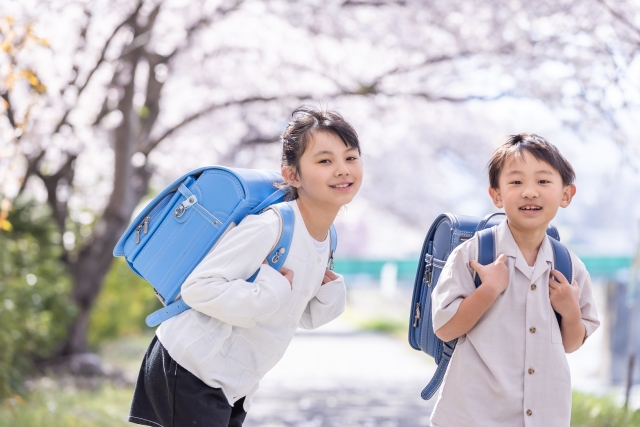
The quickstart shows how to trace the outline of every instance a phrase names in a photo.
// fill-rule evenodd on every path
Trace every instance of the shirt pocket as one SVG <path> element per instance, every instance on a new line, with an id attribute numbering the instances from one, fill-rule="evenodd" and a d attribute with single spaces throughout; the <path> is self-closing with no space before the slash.
<path id="1" fill-rule="evenodd" d="M 549 313 L 551 333 L 551 340 L 552 344 L 562 344 L 562 337 L 560 327 L 553 307 L 549 304 Z"/>

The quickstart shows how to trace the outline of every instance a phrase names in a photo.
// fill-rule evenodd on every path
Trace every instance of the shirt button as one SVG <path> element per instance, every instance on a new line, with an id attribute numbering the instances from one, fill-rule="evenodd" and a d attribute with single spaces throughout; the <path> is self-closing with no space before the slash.
<path id="1" fill-rule="evenodd" d="M 307 296 L 308 296 L 310 292 L 309 292 L 308 288 L 306 291 L 305 289 L 304 295 Z"/>
<path id="2" fill-rule="evenodd" d="M 532 412 L 529 408 L 526 412 L 527 415 L 530 416 L 532 415 Z"/>
<path id="3" fill-rule="evenodd" d="M 256 377 L 260 377 L 261 375 L 262 374 L 258 371 L 257 373 L 256 371 Z"/>
<path id="4" fill-rule="evenodd" d="M 529 368 L 528 371 L 529 374 L 532 374 L 536 371 L 532 368 Z"/>
<path id="5" fill-rule="evenodd" d="M 534 333 L 536 332 L 536 328 L 534 327 L 532 327 L 529 329 L 530 333 Z"/>
<path id="6" fill-rule="evenodd" d="M 532 284 L 531 286 L 531 290 L 536 290 L 536 288 L 537 288 L 535 284 Z"/>
<path id="7" fill-rule="evenodd" d="M 317 259 L 317 261 L 319 264 L 322 260 L 322 257 L 319 256 Z"/>
<path id="8" fill-rule="evenodd" d="M 291 328 L 295 329 L 296 327 L 296 325 L 293 321 L 290 326 L 291 326 Z"/>

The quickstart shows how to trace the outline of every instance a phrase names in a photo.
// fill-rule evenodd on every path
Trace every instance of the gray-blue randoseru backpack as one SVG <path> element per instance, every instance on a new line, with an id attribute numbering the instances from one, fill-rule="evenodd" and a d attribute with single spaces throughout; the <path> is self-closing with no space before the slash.
<path id="1" fill-rule="evenodd" d="M 424 242 L 415 280 L 411 307 L 408 336 L 411 347 L 433 356 L 438 367 L 431 380 L 420 394 L 426 401 L 433 396 L 443 382 L 447 367 L 457 344 L 457 339 L 445 343 L 436 336 L 433 329 L 431 295 L 448 257 L 458 245 L 470 239 L 477 233 L 479 242 L 478 262 L 483 265 L 488 265 L 496 260 L 495 240 L 492 228 L 498 225 L 504 218 L 504 213 L 494 213 L 482 218 L 445 213 L 441 215 L 432 223 Z M 571 284 L 573 280 L 573 271 L 570 253 L 561 242 L 557 229 L 551 224 L 547 230 L 552 245 L 555 269 L 560 271 Z M 479 275 L 475 274 L 474 280 L 476 287 L 481 285 Z M 556 312 L 557 320 L 561 322 L 561 316 Z"/>
<path id="2" fill-rule="evenodd" d="M 182 176 L 166 188 L 147 205 L 125 231 L 113 250 L 114 256 L 123 256 L 131 269 L 151 284 L 156 294 L 165 307 L 149 315 L 146 320 L 147 326 L 154 326 L 190 308 L 180 297 L 181 285 L 223 235 L 248 215 L 257 214 L 266 209 L 272 209 L 281 219 L 281 229 L 280 238 L 267 257 L 269 265 L 279 271 L 286 259 L 292 241 L 294 226 L 294 214 L 290 206 L 284 202 L 285 191 L 274 188 L 274 183 L 284 181 L 279 173 L 271 171 L 210 166 L 197 169 Z M 333 269 L 333 257 L 337 244 L 336 230 L 331 225 L 329 267 Z M 258 272 L 246 280 L 253 282 Z"/>

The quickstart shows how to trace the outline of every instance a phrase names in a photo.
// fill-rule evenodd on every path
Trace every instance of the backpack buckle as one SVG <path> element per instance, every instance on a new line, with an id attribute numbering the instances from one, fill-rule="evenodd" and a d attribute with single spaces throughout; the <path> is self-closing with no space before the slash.
<path id="1" fill-rule="evenodd" d="M 427 286 L 431 286 L 432 274 L 433 260 L 433 256 L 429 254 L 425 254 L 425 261 L 426 265 L 424 274 L 423 279 L 423 283 L 427 285 Z"/>
<path id="2" fill-rule="evenodd" d="M 274 255 L 271 260 L 273 264 L 277 264 L 278 260 L 279 261 L 281 254 L 284 254 L 286 251 L 287 250 L 283 247 L 281 247 Z"/>

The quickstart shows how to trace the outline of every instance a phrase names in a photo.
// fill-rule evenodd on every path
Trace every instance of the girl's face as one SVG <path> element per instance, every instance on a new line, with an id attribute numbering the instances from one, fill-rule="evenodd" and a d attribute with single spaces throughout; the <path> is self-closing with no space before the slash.
<path id="1" fill-rule="evenodd" d="M 290 166 L 284 166 L 282 173 L 286 180 L 298 190 L 299 199 L 340 207 L 350 202 L 359 190 L 363 176 L 363 166 L 357 149 L 348 147 L 338 136 L 330 132 L 317 131 L 312 134 L 307 147 L 300 159 L 299 168 L 295 172 Z"/>

